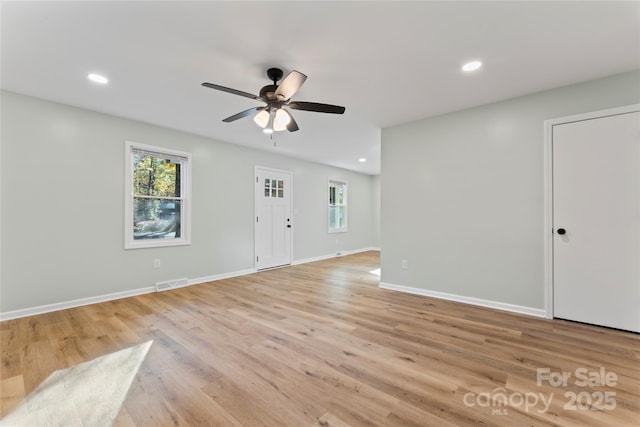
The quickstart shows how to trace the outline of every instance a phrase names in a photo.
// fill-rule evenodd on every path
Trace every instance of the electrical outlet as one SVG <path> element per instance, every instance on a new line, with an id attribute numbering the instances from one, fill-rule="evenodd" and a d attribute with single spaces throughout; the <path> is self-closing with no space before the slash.
<path id="1" fill-rule="evenodd" d="M 159 259 L 154 259 L 154 268 L 160 268 L 161 266 L 161 260 Z"/>
<path id="2" fill-rule="evenodd" d="M 410 268 L 408 266 L 408 260 L 402 260 L 401 263 L 401 268 L 406 270 L 406 269 Z"/>

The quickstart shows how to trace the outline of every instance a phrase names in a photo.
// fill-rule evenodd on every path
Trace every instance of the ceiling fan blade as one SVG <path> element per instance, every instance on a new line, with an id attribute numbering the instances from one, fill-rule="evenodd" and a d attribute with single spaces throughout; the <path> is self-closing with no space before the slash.
<path id="1" fill-rule="evenodd" d="M 298 90 L 307 78 L 307 76 L 295 70 L 293 70 L 284 78 L 280 84 L 275 92 L 275 96 L 282 101 L 290 99 Z"/>
<path id="2" fill-rule="evenodd" d="M 223 119 L 223 122 L 232 122 L 241 118 L 243 118 L 250 115 L 254 113 L 265 109 L 265 107 L 254 107 L 231 116 L 227 118 Z"/>
<path id="3" fill-rule="evenodd" d="M 327 104 L 308 102 L 296 101 L 288 104 L 287 103 L 287 107 L 298 110 L 301 110 L 317 112 L 337 114 L 343 114 L 345 111 L 345 107 Z"/>
<path id="4" fill-rule="evenodd" d="M 264 102 L 267 102 L 263 98 L 257 95 L 250 94 L 250 93 L 230 88 L 210 83 L 204 82 L 202 86 L 217 90 L 249 98 Z"/>
<path id="5" fill-rule="evenodd" d="M 299 130 L 299 128 L 295 120 L 291 114 L 289 114 L 290 118 L 290 122 L 287 125 L 287 130 L 290 132 L 294 132 L 298 130 Z"/>

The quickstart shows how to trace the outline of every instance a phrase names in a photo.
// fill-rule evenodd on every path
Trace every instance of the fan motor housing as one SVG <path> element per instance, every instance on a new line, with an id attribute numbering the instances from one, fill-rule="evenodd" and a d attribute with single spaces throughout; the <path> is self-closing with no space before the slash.
<path id="1" fill-rule="evenodd" d="M 268 85 L 263 87 L 260 91 L 259 95 L 265 99 L 269 101 L 276 100 L 275 92 L 279 86 L 274 84 L 275 85 Z"/>

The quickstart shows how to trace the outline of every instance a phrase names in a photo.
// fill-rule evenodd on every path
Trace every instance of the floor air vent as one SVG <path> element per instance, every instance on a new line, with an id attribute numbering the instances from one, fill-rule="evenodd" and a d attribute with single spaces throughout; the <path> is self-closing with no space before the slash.
<path id="1" fill-rule="evenodd" d="M 156 284 L 156 288 L 157 292 L 159 292 L 178 288 L 186 286 L 188 283 L 188 279 L 186 278 L 182 278 L 184 279 L 179 279 L 161 282 L 157 282 Z"/>

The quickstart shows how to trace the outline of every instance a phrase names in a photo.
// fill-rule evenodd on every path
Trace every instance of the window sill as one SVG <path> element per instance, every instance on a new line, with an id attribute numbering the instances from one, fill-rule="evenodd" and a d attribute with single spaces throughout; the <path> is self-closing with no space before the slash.
<path id="1" fill-rule="evenodd" d="M 191 244 L 190 240 L 181 239 L 177 239 L 169 241 L 149 239 L 150 240 L 135 241 L 131 242 L 131 241 L 126 242 L 124 248 L 126 250 L 133 249 L 156 248 L 178 246 L 185 246 Z"/>
<path id="2" fill-rule="evenodd" d="M 340 233 L 344 233 L 348 232 L 348 229 L 346 228 L 342 228 L 340 229 L 329 229 L 328 232 L 329 234 Z"/>

